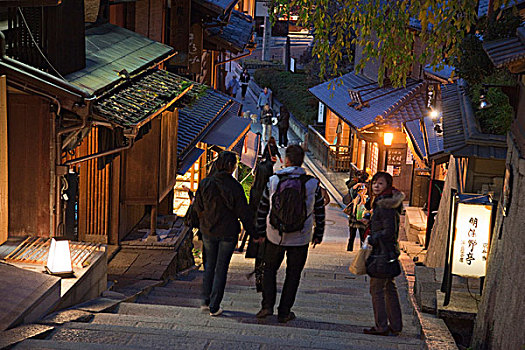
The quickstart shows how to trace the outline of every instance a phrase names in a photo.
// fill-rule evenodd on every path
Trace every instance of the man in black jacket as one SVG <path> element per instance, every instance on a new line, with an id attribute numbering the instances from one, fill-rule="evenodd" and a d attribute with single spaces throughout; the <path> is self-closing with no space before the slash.
<path id="1" fill-rule="evenodd" d="M 238 240 L 240 228 L 239 218 L 250 237 L 255 232 L 253 214 L 248 206 L 242 185 L 231 176 L 237 166 L 237 156 L 234 152 L 225 151 L 220 154 L 215 164 L 217 172 L 213 175 L 201 181 L 195 196 L 194 207 L 199 219 L 199 227 L 203 235 L 203 244 L 206 257 L 205 268 L 202 291 L 202 310 L 209 310 L 211 316 L 219 316 L 223 311 L 220 307 L 224 292 L 229 264 Z"/>

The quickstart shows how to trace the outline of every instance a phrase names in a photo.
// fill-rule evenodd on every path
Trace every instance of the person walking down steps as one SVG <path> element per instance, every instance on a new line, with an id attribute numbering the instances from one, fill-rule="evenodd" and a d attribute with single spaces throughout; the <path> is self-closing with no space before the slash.
<path id="1" fill-rule="evenodd" d="M 236 75 L 233 75 L 232 79 L 229 81 L 226 87 L 226 92 L 227 90 L 228 95 L 235 98 L 237 94 L 238 90 L 240 86 L 239 82 Z"/>
<path id="2" fill-rule="evenodd" d="M 267 144 L 272 136 L 272 125 L 273 111 L 267 103 L 263 108 L 261 116 L 261 120 L 263 137 L 263 141 L 266 145 Z"/>
<path id="3" fill-rule="evenodd" d="M 282 147 L 287 147 L 288 145 L 288 135 L 287 137 L 289 126 L 289 122 L 290 114 L 286 107 L 284 105 L 280 107 L 280 111 L 278 116 L 278 120 L 279 140 L 279 145 Z"/>
<path id="4" fill-rule="evenodd" d="M 244 100 L 246 95 L 247 90 L 250 79 L 250 74 L 248 73 L 246 68 L 244 68 L 242 74 L 241 72 L 240 80 L 241 90 L 241 94 L 242 100 Z"/>
<path id="5" fill-rule="evenodd" d="M 220 306 L 224 293 L 230 261 L 238 241 L 238 237 L 241 230 L 239 219 L 249 235 L 255 234 L 253 214 L 248 205 L 242 185 L 231 176 L 237 167 L 237 156 L 234 152 L 225 151 L 220 153 L 215 163 L 216 173 L 202 180 L 195 195 L 194 206 L 193 210 L 198 214 L 199 228 L 203 235 L 203 246 L 206 257 L 202 289 L 202 310 L 209 310 L 210 316 L 219 316 L 223 311 Z"/>
<path id="6" fill-rule="evenodd" d="M 259 94 L 257 102 L 257 107 L 260 111 L 260 115 L 262 118 L 262 111 L 265 105 L 273 106 L 272 105 L 271 97 L 271 93 L 268 88 L 269 87 L 264 87 L 263 91 Z"/>
<path id="7" fill-rule="evenodd" d="M 325 212 L 324 201 L 320 188 L 318 180 L 308 175 L 302 167 L 305 154 L 303 149 L 298 145 L 290 145 L 285 152 L 285 168 L 279 171 L 271 177 L 268 185 L 263 194 L 257 215 L 257 231 L 253 241 L 260 242 L 265 240 L 263 286 L 262 297 L 262 308 L 255 316 L 261 319 L 273 314 L 276 301 L 276 276 L 285 255 L 287 259 L 285 279 L 278 308 L 278 322 L 285 323 L 292 320 L 297 316 L 291 310 L 294 304 L 302 272 L 307 259 L 309 244 L 316 245 L 322 242 L 325 225 Z M 267 221 L 268 213 L 270 224 L 267 228 Z"/>

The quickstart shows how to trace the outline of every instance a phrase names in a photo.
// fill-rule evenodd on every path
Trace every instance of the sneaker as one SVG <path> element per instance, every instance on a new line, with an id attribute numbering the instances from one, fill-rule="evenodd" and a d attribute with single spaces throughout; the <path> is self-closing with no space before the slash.
<path id="1" fill-rule="evenodd" d="M 223 309 L 221 308 L 220 308 L 215 312 L 211 312 L 210 310 L 210 316 L 218 316 L 222 314 L 223 313 Z"/>
<path id="2" fill-rule="evenodd" d="M 274 315 L 273 314 L 273 310 L 269 309 L 262 308 L 256 315 L 256 318 L 262 319 L 268 316 Z"/>
<path id="3" fill-rule="evenodd" d="M 290 312 L 288 315 L 284 316 L 278 316 L 278 322 L 281 323 L 286 323 L 295 319 L 296 317 L 294 313 L 295 312 Z"/>

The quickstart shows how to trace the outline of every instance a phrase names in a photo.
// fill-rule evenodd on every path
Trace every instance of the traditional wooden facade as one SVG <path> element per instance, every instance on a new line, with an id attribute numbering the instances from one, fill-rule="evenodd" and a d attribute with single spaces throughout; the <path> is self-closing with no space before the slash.
<path id="1" fill-rule="evenodd" d="M 365 170 L 371 174 L 380 171 L 387 170 L 393 174 L 396 187 L 410 194 L 413 165 L 412 156 L 407 146 L 406 137 L 403 131 L 403 122 L 419 119 L 427 113 L 426 102 L 425 83 L 410 79 L 405 88 L 379 87 L 377 83 L 363 76 L 352 72 L 343 76 L 340 81 L 332 80 L 311 88 L 310 92 L 320 100 L 326 110 L 324 124 L 320 127 L 309 126 L 308 146 L 324 164 L 328 168 L 334 171 L 352 171 L 358 169 Z M 384 133 L 393 133 L 392 145 L 384 145 Z M 328 88 L 329 84 L 333 84 L 334 88 Z"/>

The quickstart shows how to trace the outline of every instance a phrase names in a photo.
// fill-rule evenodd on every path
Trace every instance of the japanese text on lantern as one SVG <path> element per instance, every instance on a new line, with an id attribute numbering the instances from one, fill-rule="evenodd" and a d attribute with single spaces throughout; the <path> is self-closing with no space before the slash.
<path id="1" fill-rule="evenodd" d="M 492 207 L 487 205 L 459 203 L 457 210 L 457 216 L 455 224 L 455 236 L 453 248 L 452 273 L 456 275 L 474 277 L 480 277 L 485 276 L 487 255 L 488 256 L 491 222 Z"/>

